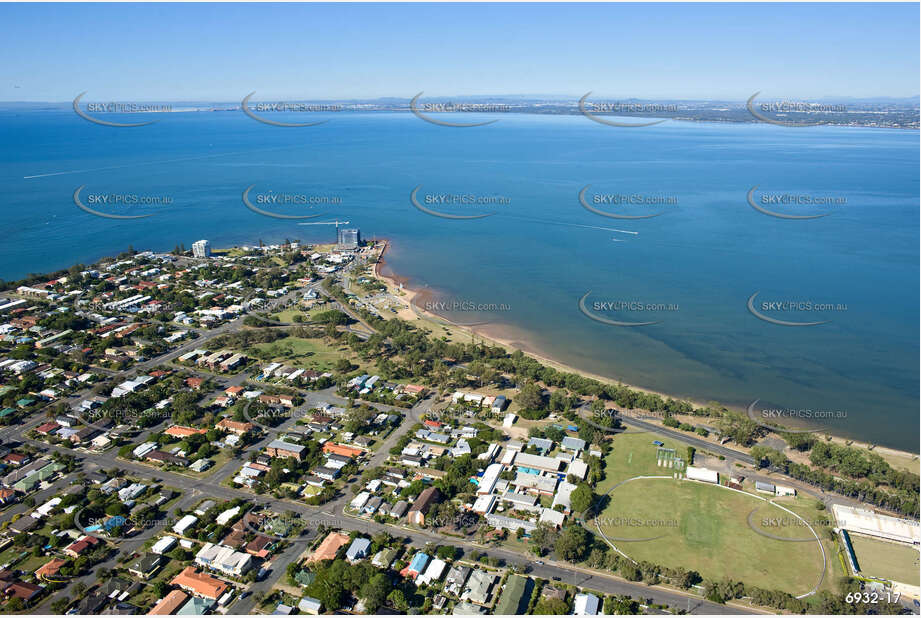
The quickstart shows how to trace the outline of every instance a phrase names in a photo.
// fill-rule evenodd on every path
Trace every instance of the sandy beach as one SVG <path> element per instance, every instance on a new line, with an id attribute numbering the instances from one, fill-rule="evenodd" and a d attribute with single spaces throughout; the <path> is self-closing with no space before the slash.
<path id="1" fill-rule="evenodd" d="M 430 288 L 414 288 L 409 285 L 409 279 L 394 272 L 388 267 L 384 257 L 390 245 L 389 241 L 382 241 L 378 261 L 373 270 L 375 277 L 384 284 L 393 296 L 405 302 L 405 307 L 396 313 L 399 318 L 408 321 L 423 321 L 429 327 L 442 329 L 453 341 L 460 341 L 464 338 L 478 339 L 511 352 L 519 350 L 548 366 L 560 371 L 573 373 L 597 380 L 603 383 L 623 385 L 637 391 L 656 394 L 664 398 L 674 397 L 669 394 L 625 383 L 612 377 L 595 374 L 554 360 L 539 350 L 528 340 L 527 333 L 511 325 L 492 322 L 474 325 L 459 324 L 433 312 L 424 309 L 425 303 L 437 296 Z M 850 438 L 834 435 L 826 430 L 817 430 L 816 434 L 831 437 L 831 442 L 842 445 L 848 445 L 869 450 L 881 456 L 894 466 L 909 470 L 917 474 L 921 469 L 918 454 L 858 441 Z M 678 398 L 689 402 L 696 407 L 704 407 L 706 403 L 685 398 Z M 726 406 L 746 415 L 747 410 Z M 653 419 L 646 419 L 652 422 L 658 422 Z"/>

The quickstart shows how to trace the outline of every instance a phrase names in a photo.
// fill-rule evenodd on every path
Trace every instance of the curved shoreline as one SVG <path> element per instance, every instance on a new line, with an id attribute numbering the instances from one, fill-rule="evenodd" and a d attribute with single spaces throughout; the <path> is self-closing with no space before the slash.
<path id="1" fill-rule="evenodd" d="M 631 384 L 618 379 L 593 373 L 555 360 L 536 350 L 526 343 L 493 334 L 485 333 L 485 329 L 459 324 L 446 317 L 425 309 L 413 300 L 425 294 L 425 288 L 414 288 L 409 285 L 409 278 L 399 275 L 392 270 L 387 275 L 383 271 L 387 264 L 384 255 L 390 247 L 390 241 L 385 239 L 373 271 L 375 277 L 387 286 L 388 292 L 406 301 L 409 308 L 398 313 L 398 317 L 408 321 L 419 320 L 427 320 L 449 324 L 451 328 L 489 342 L 510 352 L 520 351 L 548 366 L 557 370 L 575 374 L 607 384 L 621 385 L 636 391 L 687 402 L 696 407 L 707 407 L 705 403 L 690 397 L 678 396 Z M 919 453 L 905 451 L 882 445 L 862 442 L 849 437 L 837 434 L 824 428 L 817 428 L 815 434 L 831 436 L 832 442 L 843 445 L 847 443 L 867 451 L 910 460 L 912 464 L 906 468 L 913 473 L 918 473 Z M 727 405 L 724 407 L 747 416 L 747 410 Z M 491 322 L 494 327 L 499 326 Z"/>

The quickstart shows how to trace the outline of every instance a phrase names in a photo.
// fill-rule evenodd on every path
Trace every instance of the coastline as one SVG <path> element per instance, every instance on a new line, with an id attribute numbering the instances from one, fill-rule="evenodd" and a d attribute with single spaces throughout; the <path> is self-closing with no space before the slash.
<path id="1" fill-rule="evenodd" d="M 397 313 L 397 317 L 409 321 L 422 321 L 440 326 L 449 332 L 453 331 L 486 341 L 509 352 L 520 351 L 548 366 L 560 371 L 572 373 L 604 383 L 622 385 L 636 391 L 687 401 L 696 407 L 704 407 L 706 403 L 685 397 L 678 397 L 662 392 L 627 383 L 610 376 L 599 375 L 555 360 L 521 340 L 507 335 L 511 327 L 489 323 L 468 325 L 460 324 L 420 306 L 419 302 L 433 295 L 429 288 L 414 288 L 409 285 L 409 278 L 398 274 L 389 268 L 384 257 L 390 246 L 390 240 L 382 240 L 383 244 L 373 271 L 375 278 L 385 285 L 389 293 L 406 302 L 406 307 Z M 878 444 L 872 444 L 839 435 L 822 428 L 814 433 L 831 437 L 831 443 L 843 446 L 848 445 L 889 457 L 890 462 L 917 474 L 921 465 L 919 454 Z M 746 410 L 726 405 L 729 409 L 746 415 Z"/>
<path id="2" fill-rule="evenodd" d="M 727 105 L 739 105 L 734 110 L 744 115 L 740 118 L 709 118 L 677 115 L 632 113 L 628 112 L 618 113 L 602 112 L 602 116 L 649 119 L 696 124 L 739 125 L 757 125 L 765 122 L 756 118 L 748 118 L 744 114 L 748 113 L 744 101 L 725 101 Z M 178 106 L 170 109 L 147 109 L 135 113 L 168 115 L 179 114 L 205 114 L 226 113 L 239 114 L 243 109 L 238 102 L 200 104 L 202 103 L 176 102 L 151 102 L 150 105 Z M 0 113 L 58 113 L 71 111 L 74 101 L 52 102 L 24 101 L 0 102 Z M 823 126 L 839 128 L 870 129 L 883 129 L 901 131 L 920 131 L 920 127 L 901 124 L 885 125 L 881 126 L 867 122 L 850 123 L 846 122 L 835 122 L 826 120 L 822 122 Z M 544 111 L 537 107 L 492 113 L 505 115 L 574 117 L 586 115 L 577 108 L 562 109 L 555 111 Z M 377 109 L 359 108 L 345 108 L 324 112 L 331 114 L 417 114 L 407 103 L 406 107 L 382 107 Z M 324 99 L 320 100 L 297 101 L 297 103 L 320 105 L 341 105 L 341 99 Z M 854 110 L 854 113 L 864 112 L 868 110 Z M 652 104 L 658 101 L 647 101 Z"/>

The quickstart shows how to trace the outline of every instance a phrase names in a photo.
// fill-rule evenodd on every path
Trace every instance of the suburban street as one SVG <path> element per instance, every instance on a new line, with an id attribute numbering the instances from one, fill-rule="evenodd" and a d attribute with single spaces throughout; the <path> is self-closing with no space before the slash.
<path id="1" fill-rule="evenodd" d="M 281 500 L 222 485 L 215 474 L 225 478 L 243 464 L 243 459 L 232 459 L 212 475 L 197 479 L 185 474 L 155 469 L 150 466 L 118 459 L 114 451 L 99 453 L 80 452 L 26 438 L 21 427 L 16 438 L 37 448 L 73 454 L 86 464 L 86 471 L 117 468 L 142 478 L 157 478 L 164 484 L 183 491 L 183 498 L 171 507 L 187 506 L 207 497 L 222 500 L 241 498 L 281 511 L 294 511 L 314 529 L 319 525 L 357 531 L 367 534 L 384 531 L 396 536 L 406 537 L 414 544 L 420 546 L 429 543 L 449 544 L 463 548 L 466 553 L 476 551 L 509 564 L 530 565 L 533 576 L 549 579 L 557 578 L 561 581 L 594 589 L 607 594 L 620 594 L 686 609 L 689 604 L 692 613 L 713 614 L 752 613 L 750 609 L 712 603 L 679 591 L 629 582 L 616 577 L 582 569 L 563 563 L 546 560 L 543 565 L 534 564 L 533 557 L 500 548 L 486 547 L 473 542 L 397 525 L 383 525 L 368 519 L 361 519 L 343 514 L 351 497 L 346 493 L 319 508 L 290 500 Z M 272 560 L 272 570 L 268 578 L 250 587 L 253 593 L 231 605 L 229 613 L 242 614 L 251 612 L 255 604 L 256 591 L 266 592 L 284 576 L 286 566 L 307 549 L 305 541 L 297 541 Z M 431 400 L 424 400 L 411 409 L 399 430 L 391 432 L 369 460 L 366 467 L 374 467 L 384 462 L 390 449 L 431 404 Z M 118 543 L 122 553 L 131 553 L 158 530 L 149 530 L 135 538 Z M 337 398 L 328 393 L 310 393 L 315 399 L 336 402 Z M 373 404 L 380 409 L 391 408 L 382 404 Z M 283 424 L 274 431 L 284 431 Z M 84 578 L 86 585 L 93 580 Z"/>
<path id="2" fill-rule="evenodd" d="M 676 589 L 627 581 L 616 576 L 549 559 L 538 561 L 531 555 L 396 523 L 385 524 L 347 514 L 345 510 L 353 495 L 343 490 L 331 501 L 319 507 L 231 487 L 225 483 L 249 458 L 249 452 L 258 452 L 275 437 L 295 427 L 297 420 L 324 402 L 344 407 L 349 401 L 337 395 L 335 387 L 315 391 L 292 387 L 305 401 L 276 427 L 262 426 L 264 435 L 246 451 L 220 464 L 218 468 L 201 474 L 177 472 L 118 458 L 116 448 L 97 453 L 83 448 L 71 449 L 31 439 L 25 435 L 46 419 L 46 408 L 63 403 L 71 409 L 93 392 L 89 387 L 36 411 L 26 422 L 0 429 L 2 442 L 21 442 L 42 451 L 72 454 L 83 464 L 83 472 L 117 469 L 130 476 L 148 479 L 179 491 L 181 497 L 170 504 L 166 519 L 179 510 L 186 510 L 205 499 L 225 500 L 238 499 L 279 512 L 293 512 L 307 524 L 307 532 L 296 540 L 288 543 L 270 560 L 267 577 L 248 586 L 246 598 L 237 598 L 228 609 L 228 613 L 238 615 L 253 612 L 260 597 L 284 579 L 286 567 L 307 552 L 320 526 L 364 533 L 386 532 L 419 547 L 429 543 L 461 547 L 467 555 L 475 551 L 544 579 L 555 580 L 609 594 L 626 595 L 694 613 L 705 614 L 758 613 L 744 606 L 716 604 Z M 242 316 L 212 329 L 194 329 L 199 336 L 156 358 L 147 359 L 126 370 L 106 373 L 112 384 L 164 365 L 218 382 L 203 398 L 210 401 L 230 385 L 258 389 L 260 384 L 248 370 L 227 376 L 171 363 L 184 353 L 204 346 L 215 337 L 238 330 L 243 322 Z M 403 424 L 387 433 L 362 464 L 363 470 L 385 465 L 391 448 L 438 402 L 431 396 L 408 409 L 375 403 L 366 404 L 380 411 L 403 415 Z M 724 456 L 727 470 L 737 461 L 752 467 L 755 460 L 745 453 L 639 419 L 623 415 L 618 416 L 629 428 L 661 434 L 705 452 Z M 100 566 L 110 568 L 164 530 L 163 526 L 149 528 L 132 538 L 115 541 L 118 549 Z M 331 298 L 318 280 L 308 286 L 331 300 L 331 305 L 351 316 L 361 327 L 345 326 L 343 330 L 366 340 L 373 331 L 351 307 Z M 853 502 L 786 479 L 788 483 L 826 503 Z M 62 478 L 33 495 L 37 505 L 66 487 L 70 481 Z M 2 522 L 31 510 L 21 502 L 8 508 L 0 517 Z M 161 431 L 166 419 L 144 430 L 132 440 L 140 443 Z M 303 290 L 274 299 L 280 304 L 294 303 Z M 94 582 L 92 574 L 69 582 L 68 589 L 78 581 L 88 586 Z M 774 480 L 760 472 L 746 472 L 752 478 Z M 293 326 L 267 321 L 267 328 L 285 328 Z M 50 612 L 50 598 L 37 609 Z"/>

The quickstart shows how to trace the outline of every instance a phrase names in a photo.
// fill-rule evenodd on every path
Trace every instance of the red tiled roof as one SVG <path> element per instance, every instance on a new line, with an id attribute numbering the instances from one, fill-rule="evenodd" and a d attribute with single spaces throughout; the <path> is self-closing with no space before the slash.
<path id="1" fill-rule="evenodd" d="M 99 543 L 99 540 L 91 536 L 85 536 L 66 547 L 65 551 L 71 552 L 77 555 L 81 554 L 89 548 L 95 546 Z"/>
<path id="2" fill-rule="evenodd" d="M 225 429 L 237 433 L 244 433 L 253 429 L 254 425 L 249 422 L 245 422 L 235 421 L 224 417 L 216 426 L 219 429 Z"/>
<path id="3" fill-rule="evenodd" d="M 308 560 L 308 562 L 312 562 L 330 559 L 334 559 L 338 551 L 341 547 L 349 542 L 349 536 L 341 533 L 331 532 L 321 543 Z"/>
<path id="4" fill-rule="evenodd" d="M 323 446 L 323 452 L 332 453 L 348 457 L 355 457 L 359 456 L 365 452 L 361 449 L 356 447 L 350 447 L 329 442 L 326 442 Z"/>
<path id="5" fill-rule="evenodd" d="M 35 584 L 18 581 L 6 588 L 5 593 L 9 596 L 17 597 L 25 601 L 28 601 L 38 594 L 42 589 L 41 587 Z"/>
<path id="6" fill-rule="evenodd" d="M 176 425 L 172 425 L 164 431 L 165 434 L 177 437 L 186 437 L 192 435 L 207 433 L 208 430 L 196 428 Z"/>
<path id="7" fill-rule="evenodd" d="M 61 426 L 57 423 L 52 421 L 41 425 L 36 428 L 37 433 L 45 434 L 49 433 L 59 428 Z"/>
<path id="8" fill-rule="evenodd" d="M 217 599 L 221 597 L 228 587 L 228 584 L 205 573 L 198 572 L 194 567 L 188 566 L 171 581 L 171 584 L 190 590 L 198 596 L 211 599 Z"/>
<path id="9" fill-rule="evenodd" d="M 61 567 L 68 563 L 65 559 L 53 558 L 35 571 L 35 575 L 40 579 L 51 576 L 56 575 L 59 571 Z"/>
<path id="10" fill-rule="evenodd" d="M 156 604 L 147 615 L 169 615 L 174 613 L 188 599 L 188 595 L 184 592 L 180 590 L 173 590 Z"/>

